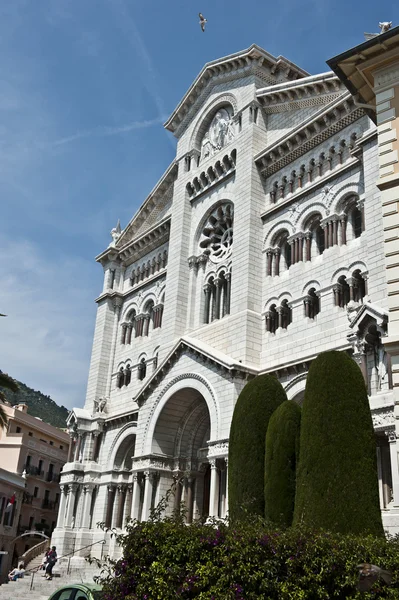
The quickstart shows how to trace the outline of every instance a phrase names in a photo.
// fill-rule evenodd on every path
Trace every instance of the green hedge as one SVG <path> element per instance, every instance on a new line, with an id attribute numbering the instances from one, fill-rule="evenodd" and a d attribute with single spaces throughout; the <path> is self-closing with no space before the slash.
<path id="1" fill-rule="evenodd" d="M 315 527 L 343 533 L 372 533 L 380 536 L 383 532 L 379 502 L 376 456 L 376 446 L 367 394 L 362 374 L 356 363 L 345 352 L 331 351 L 319 355 L 312 364 L 308 374 L 302 413 L 299 462 L 297 472 L 297 486 L 294 519 L 294 524 L 303 523 Z"/>
<path id="2" fill-rule="evenodd" d="M 387 541 L 383 538 L 372 536 L 353 536 L 317 532 L 303 528 L 293 528 L 282 531 L 271 530 L 263 523 L 238 523 L 234 526 L 185 525 L 182 521 L 165 520 L 161 522 L 134 523 L 129 527 L 127 535 L 119 537 L 123 558 L 110 565 L 110 575 L 102 577 L 106 600 L 165 600 L 188 599 L 211 600 L 295 600 L 368 599 L 372 598 L 391 599 L 399 597 L 399 542 L 395 539 Z M 390 588 L 376 582 L 372 594 L 357 592 L 358 573 L 356 567 L 360 562 L 370 562 L 392 571 L 393 579 Z"/>
<path id="3" fill-rule="evenodd" d="M 285 401 L 277 408 L 270 419 L 266 435 L 265 468 L 265 518 L 280 526 L 288 526 L 292 525 L 295 499 L 296 477 L 296 468 L 299 452 L 299 445 L 301 414 L 301 408 L 294 401 Z"/>
<path id="4" fill-rule="evenodd" d="M 248 382 L 238 397 L 233 415 L 229 440 L 229 461 L 228 478 L 229 500 L 229 514 L 232 519 L 237 519 L 247 512 L 251 514 L 264 515 L 264 474 L 265 440 L 266 432 L 269 420 L 274 410 L 287 398 L 284 389 L 275 377 L 266 374 L 259 376 Z"/>

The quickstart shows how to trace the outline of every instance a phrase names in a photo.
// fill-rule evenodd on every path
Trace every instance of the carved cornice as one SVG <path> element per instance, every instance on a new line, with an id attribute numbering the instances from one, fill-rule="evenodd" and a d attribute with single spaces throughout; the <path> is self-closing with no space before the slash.
<path id="1" fill-rule="evenodd" d="M 219 83 L 247 76 L 252 73 L 269 84 L 277 83 L 282 75 L 287 80 L 300 78 L 308 75 L 308 73 L 281 56 L 277 58 L 268 53 L 255 44 L 248 49 L 208 63 L 203 68 L 177 107 L 163 126 L 177 135 L 184 127 L 195 109 L 199 98 L 203 99 L 204 92 L 209 90 Z"/>
<path id="2" fill-rule="evenodd" d="M 337 101 L 333 102 L 313 116 L 307 121 L 292 131 L 290 135 L 285 137 L 256 156 L 254 160 L 264 179 L 283 168 L 355 121 L 365 114 L 363 109 L 356 107 L 350 93 L 341 95 Z"/>
<path id="3" fill-rule="evenodd" d="M 278 113 L 323 104 L 328 104 L 342 94 L 343 86 L 337 77 L 332 73 L 324 73 L 319 75 L 304 78 L 299 80 L 261 89 L 255 93 L 264 111 L 269 114 Z"/>
<path id="4" fill-rule="evenodd" d="M 386 428 L 394 427 L 395 423 L 394 408 L 393 406 L 389 406 L 372 410 L 372 418 L 373 426 L 376 431 L 384 431 L 388 429 Z"/>

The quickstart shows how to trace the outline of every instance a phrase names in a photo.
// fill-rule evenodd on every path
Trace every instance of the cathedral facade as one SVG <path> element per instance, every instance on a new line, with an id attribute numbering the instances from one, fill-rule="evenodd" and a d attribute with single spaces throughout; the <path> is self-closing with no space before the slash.
<path id="1" fill-rule="evenodd" d="M 122 531 L 127 516 L 144 520 L 172 485 L 177 490 L 167 510 L 184 501 L 189 522 L 203 515 L 225 518 L 228 511 L 227 481 L 229 432 L 235 401 L 248 379 L 262 373 L 274 373 L 286 389 L 288 400 L 302 404 L 308 368 L 319 352 L 334 349 L 348 352 L 360 366 L 367 386 L 377 442 L 381 510 L 386 530 L 398 531 L 399 486 L 391 361 L 384 347 L 388 320 L 388 298 L 384 262 L 384 234 L 380 200 L 377 128 L 362 106 L 332 71 L 312 76 L 282 56 L 276 58 L 254 44 L 248 49 L 206 64 L 164 126 L 177 137 L 176 157 L 125 229 L 114 228 L 110 245 L 96 258 L 104 270 L 104 286 L 97 300 L 98 308 L 85 406 L 71 411 L 68 423 L 73 444 L 62 475 L 59 519 L 52 539 L 61 554 L 105 539 L 97 523 Z M 107 533 L 107 553 L 118 553 Z M 100 555 L 100 544 L 89 549 L 92 555 Z"/>

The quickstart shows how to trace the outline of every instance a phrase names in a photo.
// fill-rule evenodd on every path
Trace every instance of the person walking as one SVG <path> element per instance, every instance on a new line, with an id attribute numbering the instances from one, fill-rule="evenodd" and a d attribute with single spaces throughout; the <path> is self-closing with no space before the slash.
<path id="1" fill-rule="evenodd" d="M 57 561 L 57 557 L 56 548 L 54 545 L 49 552 L 47 556 L 46 573 L 45 577 L 48 581 L 52 579 L 52 570 Z"/>

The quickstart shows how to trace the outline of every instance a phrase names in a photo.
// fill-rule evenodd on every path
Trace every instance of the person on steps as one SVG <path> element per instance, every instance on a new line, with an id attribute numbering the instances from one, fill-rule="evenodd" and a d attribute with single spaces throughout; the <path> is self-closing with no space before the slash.
<path id="1" fill-rule="evenodd" d="M 57 557 L 56 548 L 57 547 L 53 546 L 48 554 L 47 558 L 46 571 L 46 579 L 51 581 L 52 577 L 52 570 L 57 561 Z"/>

